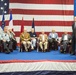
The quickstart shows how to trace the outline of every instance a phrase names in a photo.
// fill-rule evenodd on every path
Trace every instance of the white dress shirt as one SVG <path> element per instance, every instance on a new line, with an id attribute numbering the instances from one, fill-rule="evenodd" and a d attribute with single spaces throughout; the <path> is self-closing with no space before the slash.
<path id="1" fill-rule="evenodd" d="M 45 38 L 43 34 L 42 37 L 42 41 L 45 41 Z"/>
<path id="2" fill-rule="evenodd" d="M 52 34 L 52 38 L 55 38 L 55 34 Z"/>
<path id="3" fill-rule="evenodd" d="M 68 40 L 68 35 L 64 35 L 64 39 L 62 40 Z"/>

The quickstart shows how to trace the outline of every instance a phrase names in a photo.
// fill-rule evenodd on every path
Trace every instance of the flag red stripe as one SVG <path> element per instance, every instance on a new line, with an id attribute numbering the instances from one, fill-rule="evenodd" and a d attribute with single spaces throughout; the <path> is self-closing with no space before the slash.
<path id="1" fill-rule="evenodd" d="M 22 14 L 35 15 L 73 15 L 75 13 L 71 10 L 46 10 L 48 11 L 44 10 L 30 10 L 24 9 L 26 10 L 20 9 L 12 9 L 12 13 L 15 14 Z"/>
<path id="2" fill-rule="evenodd" d="M 73 22 L 74 21 L 34 21 L 36 27 L 37 26 L 72 26 Z M 13 24 L 14 26 L 18 25 L 21 26 L 22 20 L 13 20 Z M 29 21 L 24 20 L 24 26 L 32 26 L 32 21 L 29 20 Z M 5 21 L 6 25 L 10 24 L 9 23 L 9 21 Z M 0 24 L 1 26 L 1 21 Z"/>
<path id="3" fill-rule="evenodd" d="M 57 32 L 59 37 L 61 37 L 64 32 Z M 17 37 L 19 37 L 21 33 L 19 32 L 15 32 Z M 40 33 L 41 35 L 41 32 L 36 32 L 37 34 L 38 37 Z M 44 32 L 48 35 L 49 35 L 50 32 Z M 73 33 L 69 32 L 67 33 L 71 34 Z"/>
<path id="4" fill-rule="evenodd" d="M 57 32 L 59 37 L 61 37 L 64 32 Z M 21 33 L 19 32 L 14 32 L 16 33 L 16 37 L 19 37 Z M 41 35 L 41 32 L 36 32 L 37 34 L 38 37 L 40 33 Z M 49 35 L 50 32 L 44 32 L 48 35 Z M 69 32 L 67 33 L 71 34 L 73 33 Z"/>
<path id="5" fill-rule="evenodd" d="M 38 4 L 73 4 L 74 2 L 74 0 L 9 0 L 11 4 L 12 3 L 25 3 Z"/>
<path id="6" fill-rule="evenodd" d="M 71 26 L 73 23 L 73 21 L 34 21 L 35 26 Z M 32 21 L 26 21 L 26 19 L 24 24 L 27 26 L 31 26 L 32 25 Z M 12 21 L 14 22 L 14 25 L 21 25 L 21 22 L 16 20 Z"/>

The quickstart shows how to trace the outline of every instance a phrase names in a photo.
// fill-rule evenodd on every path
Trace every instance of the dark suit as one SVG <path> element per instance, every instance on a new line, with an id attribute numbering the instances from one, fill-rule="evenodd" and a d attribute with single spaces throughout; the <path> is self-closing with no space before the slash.
<path id="1" fill-rule="evenodd" d="M 69 34 L 67 34 L 68 41 L 72 40 L 71 39 L 71 35 Z M 65 34 L 63 34 L 62 37 L 62 41 L 64 41 L 64 38 Z"/>
<path id="2" fill-rule="evenodd" d="M 69 41 L 73 39 L 72 38 L 71 35 L 67 34 L 68 35 L 64 34 L 62 36 L 61 43 L 63 46 L 64 52 L 69 52 L 69 50 L 67 50 L 67 48 L 68 44 L 72 43 Z"/>
<path id="3" fill-rule="evenodd" d="M 76 31 L 75 22 L 72 26 L 72 54 L 75 54 L 75 50 L 76 40 L 76 34 L 75 36 Z"/>

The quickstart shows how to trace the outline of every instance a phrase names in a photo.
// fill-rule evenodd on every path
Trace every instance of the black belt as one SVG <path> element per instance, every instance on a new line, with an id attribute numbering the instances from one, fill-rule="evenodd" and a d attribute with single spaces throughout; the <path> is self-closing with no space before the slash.
<path id="1" fill-rule="evenodd" d="M 63 41 L 67 41 L 69 40 L 65 40 Z"/>

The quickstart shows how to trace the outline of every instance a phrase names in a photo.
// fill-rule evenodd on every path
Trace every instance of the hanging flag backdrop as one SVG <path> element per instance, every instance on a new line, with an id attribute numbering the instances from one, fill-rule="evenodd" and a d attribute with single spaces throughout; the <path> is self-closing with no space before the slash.
<path id="1" fill-rule="evenodd" d="M 38 35 L 42 30 L 42 29 L 45 30 L 45 31 L 48 35 L 50 31 L 51 32 L 52 29 L 55 29 L 59 36 L 60 38 L 65 30 L 66 31 L 70 33 L 71 35 L 72 31 L 72 25 L 74 20 L 74 16 L 76 16 L 76 0 L 0 0 L 0 26 L 1 24 L 3 15 L 2 14 L 3 10 L 6 15 L 5 16 L 6 27 L 7 26 L 9 25 L 9 18 L 11 15 L 6 13 L 8 13 L 8 11 L 12 9 L 12 14 L 13 21 L 14 31 L 16 34 L 16 38 L 18 43 L 20 42 L 19 37 L 22 30 L 23 32 L 23 27 L 26 27 L 27 30 L 30 31 L 32 26 L 36 25 L 35 26 L 35 33 L 36 31 Z M 22 60 L 20 57 L 20 60 L 19 60 L 15 58 L 13 59 L 15 60 L 7 60 L 1 61 L 0 59 L 0 67 L 1 67 L 0 71 L 0 75 L 7 75 L 5 74 L 10 75 L 8 74 L 13 75 L 31 75 L 29 74 L 34 75 L 53 75 L 51 74 L 56 75 L 60 75 L 58 74 L 63 75 L 61 74 L 66 75 L 70 74 L 71 75 L 75 75 L 76 73 L 76 59 L 75 61 L 71 60 L 66 60 L 62 61 L 56 60 L 54 61 L 46 59 L 48 60 L 46 60 L 42 59 L 44 60 L 32 60 L 31 58 L 33 58 L 29 56 L 30 58 L 30 60 L 29 59 L 27 60 Z M 28 57 L 25 53 L 24 58 L 27 57 L 28 59 Z M 13 52 L 13 54 L 18 54 L 14 52 Z M 12 57 L 11 55 L 10 59 Z M 66 55 L 65 58 L 67 58 Z M 45 54 L 44 52 L 43 55 Z M 18 55 L 17 57 L 19 58 Z M 23 20 L 22 18 L 23 16 Z M 29 54 L 28 52 L 27 54 Z M 74 57 L 73 55 L 72 57 Z M 55 56 L 55 53 L 54 54 Z"/>
<path id="2" fill-rule="evenodd" d="M 33 19 L 32 24 L 32 29 L 33 27 L 35 32 L 35 29 L 34 18 Z"/>
<path id="3" fill-rule="evenodd" d="M 2 17 L 2 21 L 1 24 L 2 22 L 1 27 L 4 31 L 5 23 L 5 17 L 3 12 Z"/>
<path id="4" fill-rule="evenodd" d="M 24 21 L 22 16 L 21 28 L 21 34 L 24 30 Z"/>
<path id="5" fill-rule="evenodd" d="M 12 9 L 13 20 L 14 30 L 16 34 L 17 40 L 19 40 L 19 37 L 21 29 L 21 25 L 22 17 L 24 17 L 24 23 L 25 21 L 24 26 L 28 29 L 26 30 L 30 31 L 32 23 L 32 19 L 34 18 L 35 20 L 34 22 L 35 26 L 35 30 L 37 33 L 38 34 L 40 33 L 43 28 L 48 35 L 50 31 L 51 33 L 52 28 L 53 29 L 57 30 L 55 31 L 58 32 L 59 37 L 61 37 L 63 32 L 66 31 L 70 33 L 72 32 L 72 30 L 71 25 L 73 24 L 74 16 L 74 0 L 7 0 L 8 3 L 9 1 L 9 10 Z M 9 14 L 5 16 L 6 18 L 6 25 L 8 25 L 9 18 Z M 1 22 L 1 17 L 0 20 Z"/>
<path id="6" fill-rule="evenodd" d="M 13 29 L 13 20 L 12 15 L 12 11 L 11 9 L 10 14 L 9 24 L 9 28 Z"/>

